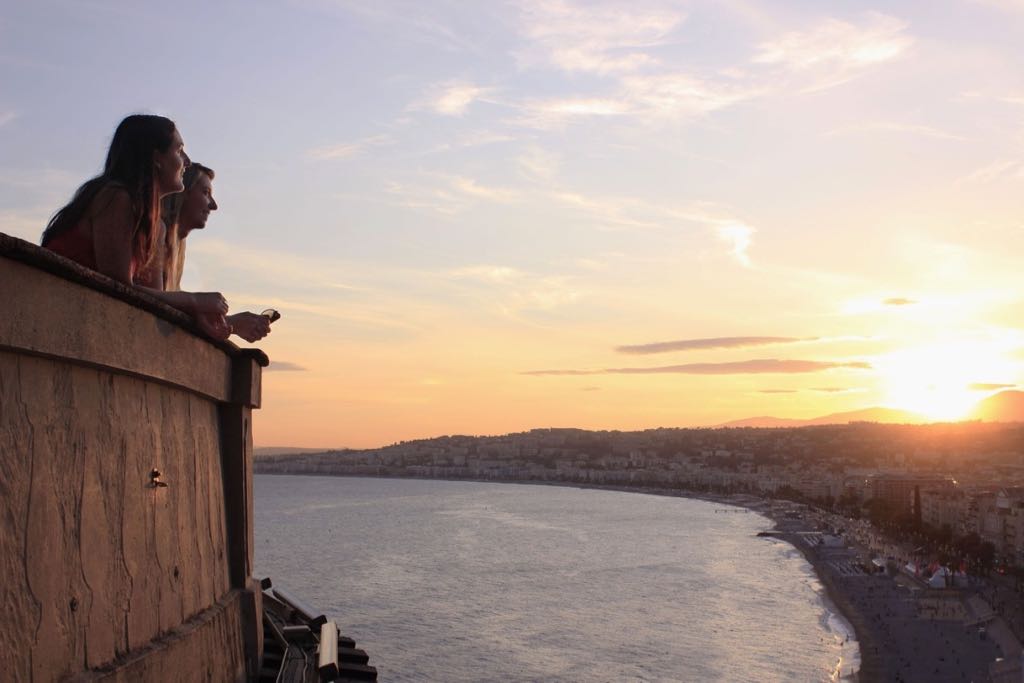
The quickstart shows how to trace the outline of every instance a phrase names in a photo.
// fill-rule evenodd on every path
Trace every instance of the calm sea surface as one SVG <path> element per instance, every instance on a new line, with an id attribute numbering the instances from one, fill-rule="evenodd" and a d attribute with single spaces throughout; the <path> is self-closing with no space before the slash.
<path id="1" fill-rule="evenodd" d="M 791 545 L 754 535 L 771 524 L 754 513 L 721 513 L 723 505 L 671 497 L 561 487 L 437 481 L 263 475 L 255 477 L 256 574 L 270 577 L 338 621 L 340 630 L 367 651 L 385 681 L 830 681 L 840 659 L 851 660 L 844 624 L 827 609 L 812 569 Z"/>

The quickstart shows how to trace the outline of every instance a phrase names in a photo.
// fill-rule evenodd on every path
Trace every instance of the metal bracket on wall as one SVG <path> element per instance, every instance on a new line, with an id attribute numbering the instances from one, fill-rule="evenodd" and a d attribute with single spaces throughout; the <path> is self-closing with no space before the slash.
<path id="1" fill-rule="evenodd" d="M 160 470 L 153 468 L 149 474 L 150 480 L 148 487 L 151 488 L 168 487 L 167 483 L 161 480 L 162 474 Z"/>

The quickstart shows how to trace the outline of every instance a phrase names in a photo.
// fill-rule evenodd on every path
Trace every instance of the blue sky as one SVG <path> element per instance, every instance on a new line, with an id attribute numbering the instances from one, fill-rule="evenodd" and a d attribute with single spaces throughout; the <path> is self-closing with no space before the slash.
<path id="1" fill-rule="evenodd" d="M 979 2 L 634 2 L 368 3 L 314 1 L 222 3 L 32 2 L 4 8 L 0 22 L 0 230 L 35 242 L 48 218 L 99 165 L 119 118 L 136 111 L 166 114 L 178 123 L 191 157 L 216 169 L 215 194 L 222 207 L 190 241 L 185 286 L 225 291 L 235 310 L 277 305 L 285 316 L 262 346 L 284 371 L 267 373 L 267 401 L 255 433 L 260 444 L 366 445 L 453 432 L 488 433 L 555 425 L 606 428 L 709 424 L 756 414 L 803 417 L 873 405 L 892 405 L 950 418 L 984 395 L 976 386 L 1023 383 L 1019 258 L 1024 242 L 1024 4 L 1018 0 Z M 617 351 L 622 346 L 724 338 L 732 345 L 691 344 L 648 357 Z M 800 341 L 750 343 L 761 336 Z M 760 360 L 816 362 L 756 365 Z"/>

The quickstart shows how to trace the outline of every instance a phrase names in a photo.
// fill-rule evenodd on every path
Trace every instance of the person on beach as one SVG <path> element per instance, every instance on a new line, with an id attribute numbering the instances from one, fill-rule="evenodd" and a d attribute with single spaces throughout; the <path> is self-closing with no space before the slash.
<path id="1" fill-rule="evenodd" d="M 183 139 L 172 120 L 157 115 L 130 115 L 120 122 L 113 136 L 102 173 L 84 183 L 76 192 L 70 202 L 55 213 L 42 234 L 42 246 L 126 285 L 135 286 L 194 317 L 203 331 L 215 338 L 226 339 L 231 330 L 224 318 L 228 310 L 227 302 L 219 292 L 192 293 L 164 291 L 160 288 L 147 288 L 135 278 L 151 264 L 163 237 L 160 216 L 162 198 L 183 190 L 183 175 L 190 161 L 184 150 Z"/>
<path id="2" fill-rule="evenodd" d="M 216 174 L 212 169 L 197 162 L 191 162 L 183 176 L 183 191 L 165 197 L 163 201 L 162 216 L 164 227 L 164 238 L 158 246 L 156 259 L 141 273 L 140 278 L 148 287 L 169 292 L 179 292 L 184 268 L 186 240 L 191 231 L 205 228 L 210 213 L 218 209 L 218 205 L 213 196 L 213 180 Z M 251 343 L 263 338 L 271 331 L 271 319 L 266 315 L 249 312 L 243 312 L 226 316 L 226 321 L 234 334 Z"/>

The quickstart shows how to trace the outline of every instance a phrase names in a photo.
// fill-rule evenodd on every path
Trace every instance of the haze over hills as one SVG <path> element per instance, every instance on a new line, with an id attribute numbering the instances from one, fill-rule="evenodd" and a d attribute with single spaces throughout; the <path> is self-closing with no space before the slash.
<path id="1" fill-rule="evenodd" d="M 892 424 L 923 424 L 931 422 L 925 416 L 908 411 L 883 407 L 871 407 L 853 411 L 834 413 L 809 419 L 783 418 L 768 416 L 751 417 L 708 426 L 707 428 L 753 427 L 770 428 L 798 427 L 831 424 L 845 424 L 853 422 L 872 422 Z M 1006 390 L 979 401 L 965 419 L 989 422 L 1024 422 L 1024 391 Z M 254 454 L 258 456 L 293 455 L 348 449 L 340 448 L 254 447 Z"/>
<path id="2" fill-rule="evenodd" d="M 929 422 L 924 416 L 907 411 L 882 407 L 873 407 L 864 409 L 830 414 L 809 419 L 783 418 L 764 416 L 740 419 L 716 425 L 713 427 L 795 427 L 830 424 L 844 424 L 852 422 L 872 422 L 906 424 L 916 424 Z"/>
<path id="3" fill-rule="evenodd" d="M 272 446 L 266 446 L 262 447 L 254 447 L 253 450 L 254 455 L 259 456 L 296 455 L 306 453 L 316 453 L 323 452 L 328 449 L 323 448 Z M 345 450 L 343 449 L 330 449 L 333 450 Z"/>
<path id="4" fill-rule="evenodd" d="M 714 427 L 795 427 L 830 424 L 843 424 L 853 422 L 873 422 L 899 424 L 919 424 L 931 422 L 925 416 L 908 411 L 883 407 L 872 407 L 854 411 L 835 413 L 808 419 L 781 418 L 764 416 L 741 419 L 719 424 Z M 966 419 L 994 422 L 1005 422 L 1024 421 L 1024 391 L 1003 391 L 978 402 Z"/>
<path id="5" fill-rule="evenodd" d="M 998 393 L 979 402 L 970 413 L 970 419 L 978 419 L 986 421 L 1000 421 L 1005 422 L 1024 421 L 1024 391 L 1009 390 Z"/>

